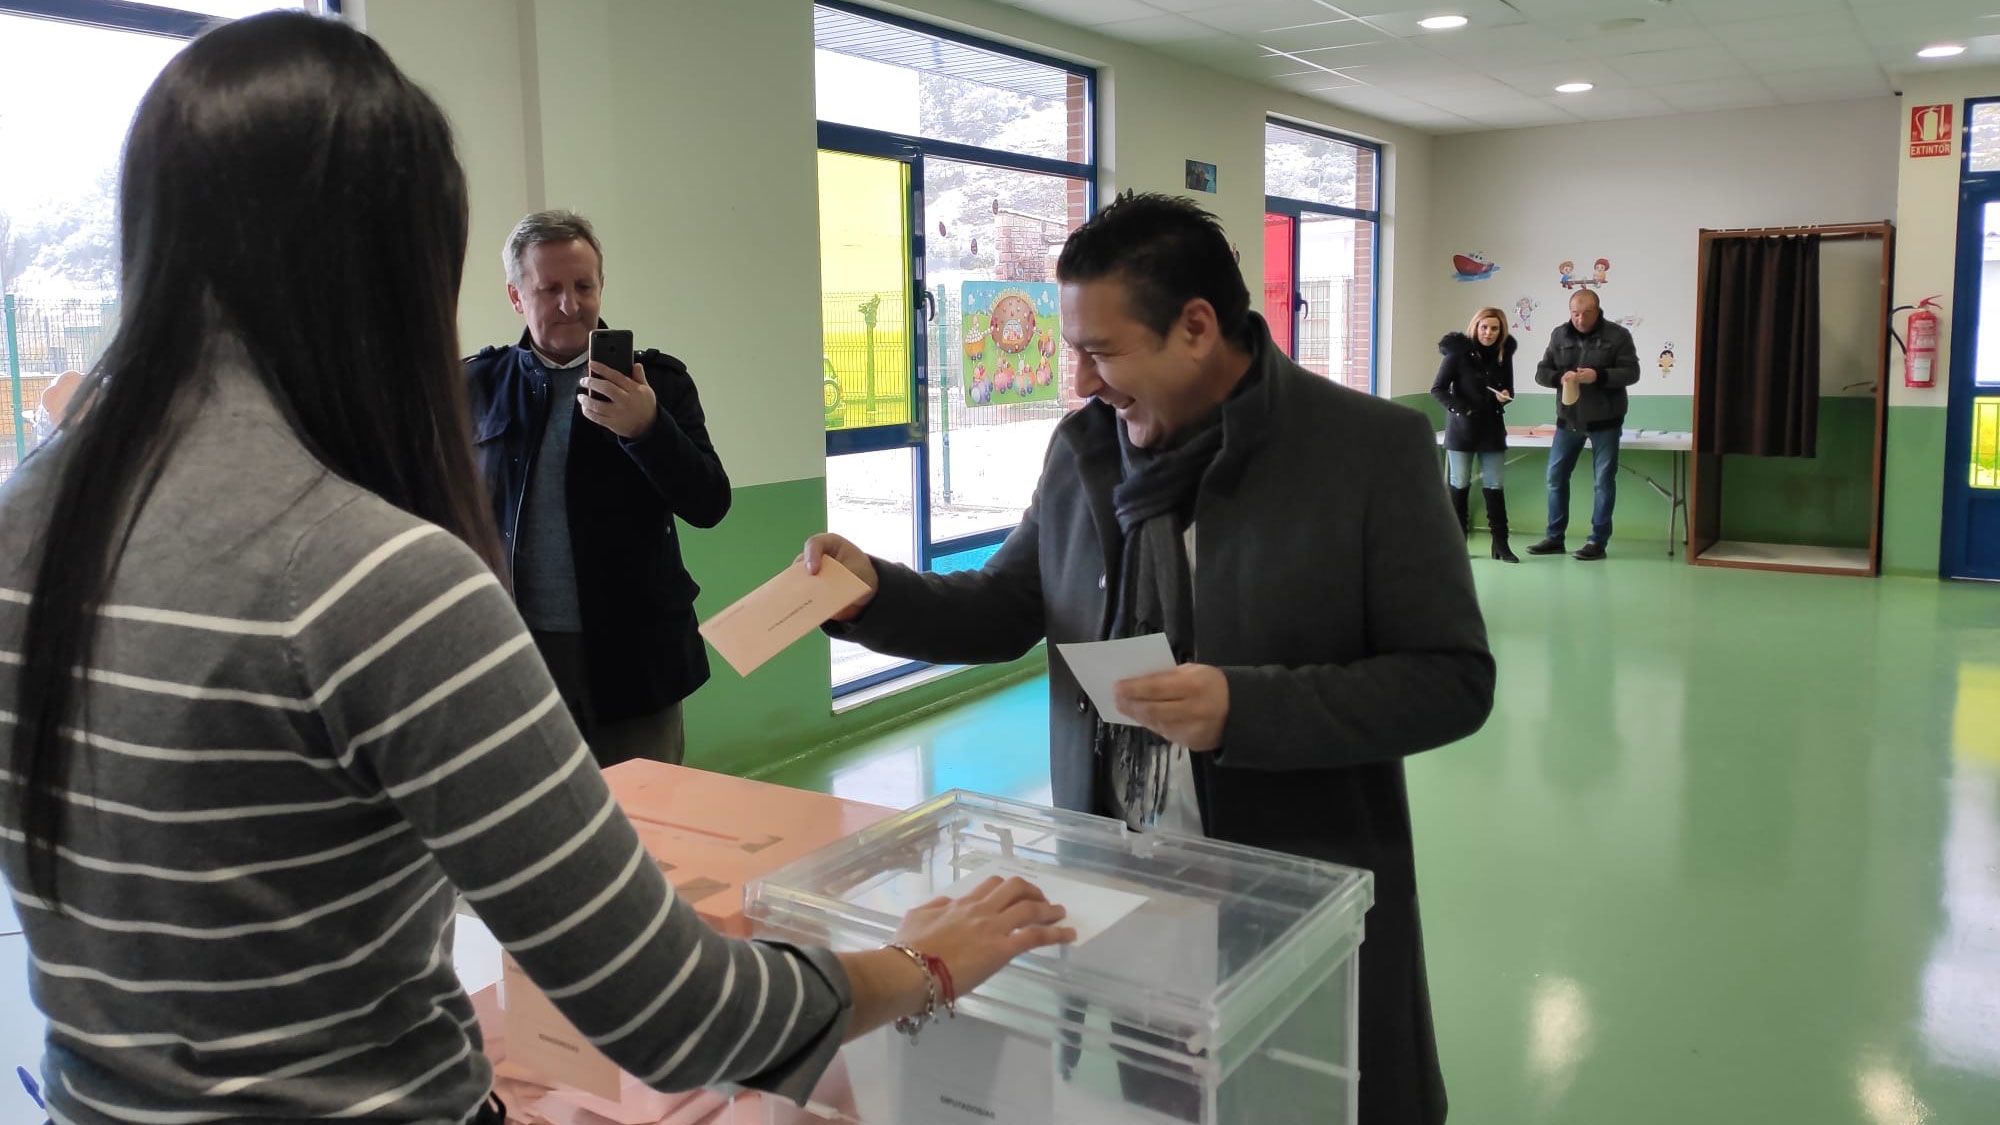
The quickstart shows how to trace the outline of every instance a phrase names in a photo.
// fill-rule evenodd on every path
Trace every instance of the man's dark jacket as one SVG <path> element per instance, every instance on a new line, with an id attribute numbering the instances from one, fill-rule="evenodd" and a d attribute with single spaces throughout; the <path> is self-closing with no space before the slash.
<path id="1" fill-rule="evenodd" d="M 731 507 L 731 485 L 710 439 L 696 388 L 683 362 L 662 352 L 647 349 L 637 356 L 659 405 L 652 430 L 632 442 L 585 418 L 575 398 L 584 369 L 564 370 L 547 379 L 525 333 L 514 347 L 488 347 L 466 361 L 473 403 L 476 452 L 507 557 L 513 560 L 519 516 L 554 399 L 555 407 L 574 411 L 566 474 L 567 509 L 593 716 L 604 723 L 658 712 L 688 696 L 706 681 L 710 672 L 693 607 L 699 588 L 683 564 L 674 517 L 701 529 L 716 526 Z"/>
<path id="2" fill-rule="evenodd" d="M 1437 1125 L 1446 1109 L 1425 977 L 1403 757 L 1462 739 L 1482 726 L 1491 708 L 1496 676 L 1462 538 L 1439 482 L 1433 431 L 1419 412 L 1343 388 L 1300 368 L 1273 345 L 1262 319 L 1254 317 L 1254 381 L 1224 407 L 1224 445 L 1202 484 L 1195 507 L 1196 660 L 1225 670 L 1230 712 L 1219 753 L 1195 755 L 1197 793 L 1206 832 L 1212 837 L 1367 868 L 1378 880 L 1361 957 L 1362 1125 Z M 1036 495 L 1022 522 L 981 571 L 929 576 L 877 560 L 880 592 L 857 622 L 832 630 L 877 651 L 938 664 L 1018 659 L 1043 637 L 1054 643 L 1103 640 L 1110 625 L 1121 540 L 1110 497 L 1121 475 L 1115 414 L 1097 401 L 1058 424 Z M 1092 710 L 1052 644 L 1050 759 L 1055 802 L 1066 809 L 1098 812 Z"/>

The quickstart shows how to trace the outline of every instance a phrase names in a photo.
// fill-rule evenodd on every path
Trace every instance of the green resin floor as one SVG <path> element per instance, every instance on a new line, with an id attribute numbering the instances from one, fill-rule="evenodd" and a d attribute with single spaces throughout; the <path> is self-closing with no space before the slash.
<path id="1" fill-rule="evenodd" d="M 1976 1125 L 2000 1122 L 2000 589 L 1908 579 L 1859 580 L 1696 569 L 1633 548 L 1599 565 L 1559 559 L 1475 566 L 1501 678 L 1495 715 L 1475 738 L 1409 761 L 1432 990 L 1455 1125 Z M 954 787 L 1047 801 L 1045 685 L 1038 680 L 1009 687 L 867 742 L 790 764 L 767 779 L 900 807 Z"/>

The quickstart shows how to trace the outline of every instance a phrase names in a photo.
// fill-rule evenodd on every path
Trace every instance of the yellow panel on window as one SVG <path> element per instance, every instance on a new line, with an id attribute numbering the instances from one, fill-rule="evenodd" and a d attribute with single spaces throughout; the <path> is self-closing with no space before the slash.
<path id="1" fill-rule="evenodd" d="M 1971 487 L 1982 489 L 2000 489 L 2000 398 L 1976 398 L 1973 403 L 1973 417 L 1971 451 Z"/>
<path id="2" fill-rule="evenodd" d="M 823 350 L 820 372 L 827 430 L 910 424 L 914 418 L 911 337 L 908 166 L 900 161 L 821 150 L 818 155 L 820 206 Z"/>

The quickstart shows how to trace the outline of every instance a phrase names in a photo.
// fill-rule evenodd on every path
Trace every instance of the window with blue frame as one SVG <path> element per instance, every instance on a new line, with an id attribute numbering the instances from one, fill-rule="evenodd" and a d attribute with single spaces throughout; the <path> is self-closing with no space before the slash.
<path id="1" fill-rule="evenodd" d="M 841 2 L 814 8 L 820 185 L 823 353 L 820 372 L 827 430 L 828 526 L 877 556 L 936 573 L 977 568 L 996 550 L 1030 503 L 1054 425 L 1072 408 L 1054 286 L 1054 264 L 1065 238 L 1092 213 L 1096 183 L 1091 69 Z M 832 679 L 837 696 L 911 672 L 913 666 L 835 642 Z"/>
<path id="2" fill-rule="evenodd" d="M 263 0 L 181 0 L 175 5 L 99 0 L 0 0 L 0 168 L 0 318 L 0 482 L 50 428 L 41 397 L 68 371 L 87 372 L 109 342 L 118 311 L 117 174 L 124 138 L 138 103 L 161 70 L 188 40 L 215 23 L 276 8 L 329 11 L 329 3 L 281 4 Z"/>
<path id="3" fill-rule="evenodd" d="M 1372 143 L 1273 119 L 1267 122 L 1264 310 L 1275 341 L 1303 367 L 1363 392 L 1374 392 L 1380 234 L 1380 147 Z"/>

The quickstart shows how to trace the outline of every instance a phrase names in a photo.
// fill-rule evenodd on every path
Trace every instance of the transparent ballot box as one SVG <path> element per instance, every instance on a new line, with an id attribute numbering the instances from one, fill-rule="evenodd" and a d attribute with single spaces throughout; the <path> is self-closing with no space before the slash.
<path id="1" fill-rule="evenodd" d="M 989 875 L 1022 875 L 1068 909 L 1078 943 L 1023 955 L 912 1041 L 889 1028 L 850 1043 L 807 1107 L 809 1119 L 875 1125 L 1171 1125 L 1263 1125 L 1349 1123 L 1356 1121 L 1358 957 L 1374 882 L 1368 872 L 1206 839 L 1131 831 L 1118 820 L 1065 812 L 960 791 L 944 795 L 769 874 L 746 890 L 746 914 L 757 934 L 858 952 L 888 943 L 905 911 L 938 896 L 961 893 Z"/>

